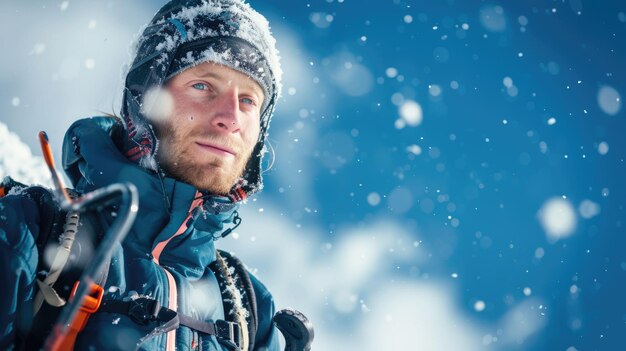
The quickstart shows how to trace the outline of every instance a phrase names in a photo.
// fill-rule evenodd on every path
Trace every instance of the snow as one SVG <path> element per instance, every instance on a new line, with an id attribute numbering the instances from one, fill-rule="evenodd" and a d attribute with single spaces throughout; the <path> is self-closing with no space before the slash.
<path id="1" fill-rule="evenodd" d="M 389 78 L 395 78 L 398 74 L 398 72 L 396 68 L 392 67 L 388 67 L 385 71 L 386 76 Z"/>
<path id="2" fill-rule="evenodd" d="M 539 211 L 539 220 L 549 240 L 553 241 L 570 236 L 575 231 L 577 222 L 576 213 L 570 201 L 567 200 L 560 197 L 553 197 L 545 202 Z"/>
<path id="3" fill-rule="evenodd" d="M 406 100 L 399 108 L 399 112 L 400 116 L 405 123 L 410 126 L 413 127 L 420 125 L 422 123 L 423 117 L 422 107 L 416 101 L 412 100 Z"/>
<path id="4" fill-rule="evenodd" d="M 49 187 L 52 185 L 50 175 L 47 167 L 41 157 L 33 155 L 29 147 L 23 143 L 17 135 L 10 131 L 4 123 L 0 122 L 0 179 L 9 176 L 17 181 L 27 185 L 36 184 L 43 185 Z"/>
<path id="5" fill-rule="evenodd" d="M 535 250 L 534 255 L 535 258 L 539 259 L 543 258 L 545 254 L 545 250 L 542 248 L 540 247 Z"/>
<path id="6" fill-rule="evenodd" d="M 598 146 L 598 153 L 601 155 L 605 155 L 607 154 L 609 150 L 609 146 L 607 142 L 603 141 L 604 142 L 600 142 Z"/>
<path id="7" fill-rule="evenodd" d="M 268 20 L 243 1 L 234 1 L 229 4 L 225 4 L 210 0 L 191 8 L 185 8 L 174 16 L 173 18 L 185 23 L 193 22 L 200 15 L 218 15 L 224 12 L 228 12 L 240 18 L 237 28 L 219 28 L 220 35 L 229 36 L 236 36 L 243 39 L 256 46 L 265 56 L 276 81 L 276 88 L 279 98 L 282 93 L 282 70 L 280 66 L 280 56 L 276 46 L 276 39 L 272 36 Z M 179 33 L 174 36 L 164 36 L 164 42 L 156 50 L 166 49 L 170 51 L 180 43 L 192 41 L 196 39 L 217 34 L 212 30 L 190 25 L 191 28 L 188 32 L 186 38 L 182 39 Z M 213 52 L 206 52 L 205 59 L 219 59 L 215 62 L 222 63 L 226 58 Z M 170 18 L 161 20 L 157 23 L 162 24 Z M 229 33 L 231 29 L 235 33 Z"/>
<path id="8" fill-rule="evenodd" d="M 403 95 L 400 93 L 395 92 L 391 97 L 391 101 L 394 105 L 399 106 L 403 104 L 405 100 Z"/>
<path id="9" fill-rule="evenodd" d="M 141 112 L 148 118 L 154 120 L 165 120 L 169 116 L 170 116 L 174 109 L 174 101 L 170 93 L 165 89 L 159 87 L 155 87 L 148 90 L 144 96 L 141 106 Z"/>
<path id="10" fill-rule="evenodd" d="M 481 312 L 485 310 L 486 306 L 485 302 L 482 300 L 476 300 L 474 304 L 474 310 L 478 312 Z"/>
<path id="11" fill-rule="evenodd" d="M 601 195 L 604 197 L 608 197 L 610 194 L 610 189 L 608 188 L 603 188 L 601 191 Z"/>
<path id="12" fill-rule="evenodd" d="M 522 15 L 518 17 L 518 23 L 522 26 L 527 26 L 528 24 L 528 18 L 525 16 Z"/>
<path id="13" fill-rule="evenodd" d="M 429 94 L 434 97 L 437 97 L 441 95 L 442 91 L 441 87 L 438 85 L 434 84 L 429 86 Z"/>
<path id="14" fill-rule="evenodd" d="M 518 90 L 517 86 L 514 85 L 513 80 L 511 77 L 507 76 L 505 77 L 504 77 L 502 82 L 504 86 L 506 89 L 507 94 L 512 97 L 513 97 L 517 96 L 519 91 Z"/>
<path id="15" fill-rule="evenodd" d="M 380 195 L 376 192 L 370 192 L 367 197 L 367 201 L 369 205 L 374 207 L 380 204 L 381 199 Z"/>
<path id="16" fill-rule="evenodd" d="M 486 30 L 493 32 L 501 32 L 505 30 L 507 26 L 507 22 L 504 13 L 504 9 L 500 6 L 487 5 L 481 9 L 479 14 L 481 23 Z"/>
<path id="17" fill-rule="evenodd" d="M 503 79 L 503 85 L 508 88 L 512 87 L 513 85 L 513 80 L 509 77 L 508 76 Z"/>
<path id="18" fill-rule="evenodd" d="M 594 217 L 600 214 L 600 205 L 588 199 L 586 199 L 579 204 L 578 211 L 579 213 L 582 218 L 589 219 Z"/>
<path id="19" fill-rule="evenodd" d="M 334 20 L 333 14 L 329 14 L 324 12 L 314 12 L 309 15 L 309 19 L 317 28 L 324 29 L 329 28 Z"/>
<path id="20" fill-rule="evenodd" d="M 621 97 L 617 90 L 610 86 L 602 86 L 598 92 L 597 98 L 598 104 L 601 110 L 605 113 L 612 116 L 617 115 L 620 111 L 622 106 Z"/>
<path id="21" fill-rule="evenodd" d="M 405 149 L 409 152 L 414 155 L 420 155 L 422 152 L 422 148 L 419 146 L 415 144 L 411 144 L 413 145 L 410 145 Z"/>

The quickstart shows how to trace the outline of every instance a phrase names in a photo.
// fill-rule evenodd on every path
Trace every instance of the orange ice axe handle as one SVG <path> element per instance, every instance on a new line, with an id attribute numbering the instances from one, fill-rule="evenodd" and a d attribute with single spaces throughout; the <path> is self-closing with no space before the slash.
<path id="1" fill-rule="evenodd" d="M 61 196 L 63 200 L 70 204 L 71 200 L 68 194 L 62 180 L 59 175 L 56 169 L 53 156 L 49 142 L 49 139 L 45 131 L 40 131 L 38 135 L 39 140 L 44 159 L 46 163 L 51 174 L 53 184 L 57 193 Z"/>

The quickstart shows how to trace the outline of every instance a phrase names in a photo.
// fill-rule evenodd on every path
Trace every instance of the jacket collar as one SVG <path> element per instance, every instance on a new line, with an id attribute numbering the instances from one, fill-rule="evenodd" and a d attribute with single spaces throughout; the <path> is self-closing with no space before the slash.
<path id="1" fill-rule="evenodd" d="M 190 259 L 198 261 L 187 264 L 201 270 L 214 260 L 214 236 L 218 236 L 234 220 L 236 211 L 239 205 L 228 198 L 216 196 L 204 196 L 202 201 L 195 201 L 199 193 L 193 186 L 175 179 L 162 176 L 126 159 L 120 152 L 116 143 L 118 136 L 122 135 L 122 126 L 117 118 L 109 117 L 94 117 L 76 121 L 69 129 L 66 134 L 63 147 L 63 167 L 75 188 L 82 194 L 114 183 L 131 182 L 137 187 L 139 195 L 139 210 L 134 224 L 124 244 L 144 253 L 151 252 L 158 243 L 169 239 L 180 230 L 184 223 L 186 227 L 185 235 L 175 239 L 180 241 L 193 237 L 194 252 L 199 252 L 193 257 L 185 257 L 185 261 Z M 190 255 L 187 251 L 165 250 L 164 255 L 174 261 Z M 200 203 L 197 207 L 191 206 Z"/>

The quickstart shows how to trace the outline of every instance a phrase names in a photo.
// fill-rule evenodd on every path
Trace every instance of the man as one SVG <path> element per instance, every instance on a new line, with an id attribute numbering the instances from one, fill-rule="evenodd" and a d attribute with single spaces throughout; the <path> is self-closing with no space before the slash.
<path id="1" fill-rule="evenodd" d="M 268 127 L 281 87 L 281 72 L 278 53 L 267 20 L 240 0 L 172 0 L 157 13 L 139 38 L 134 59 L 126 77 L 121 118 L 97 117 L 77 121 L 69 128 L 64 141 L 63 166 L 77 193 L 82 194 L 116 183 L 128 182 L 135 185 L 139 194 L 139 208 L 135 222 L 124 242 L 116 248 L 102 283 L 104 295 L 101 307 L 88 318 L 86 325 L 73 341 L 76 349 L 115 350 L 220 350 L 239 347 L 257 350 L 278 350 L 278 335 L 271 322 L 274 311 L 272 298 L 267 289 L 253 276 L 242 272 L 242 264 L 228 254 L 216 252 L 214 241 L 230 232 L 240 221 L 237 210 L 241 202 L 262 188 L 261 163 Z M 47 259 L 51 233 L 70 226 L 63 215 L 51 222 L 49 195 L 21 189 L 6 179 L 4 187 L 5 196 L 0 199 L 0 302 L 1 312 L 0 349 L 41 347 L 42 330 L 49 331 L 45 313 L 57 312 L 72 283 L 49 285 L 57 291 L 40 297 L 50 263 Z M 76 241 L 94 231 L 98 238 L 118 215 L 114 206 L 81 218 Z M 83 242 L 78 252 L 75 244 L 68 266 L 85 259 L 94 248 Z M 208 324 L 228 320 L 226 334 L 206 332 Z M 173 325 L 162 311 L 179 313 L 181 325 Z M 163 306 L 162 310 L 154 310 L 155 304 Z"/>

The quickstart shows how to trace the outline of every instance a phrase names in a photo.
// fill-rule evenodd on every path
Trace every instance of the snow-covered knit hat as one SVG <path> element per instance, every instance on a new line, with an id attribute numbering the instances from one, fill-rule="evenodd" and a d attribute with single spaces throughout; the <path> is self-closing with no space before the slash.
<path id="1" fill-rule="evenodd" d="M 209 61 L 221 64 L 248 75 L 261 86 L 265 94 L 264 102 L 261 108 L 260 135 L 243 175 L 231 191 L 230 196 L 237 202 L 262 189 L 261 163 L 270 120 L 277 100 L 281 93 L 281 75 L 280 58 L 267 20 L 242 0 L 172 0 L 161 8 L 143 31 L 138 40 L 135 56 L 126 77 L 121 113 L 128 133 L 127 157 L 146 168 L 159 172 L 155 157 L 157 140 L 149 120 L 142 111 L 150 110 L 145 104 L 144 98 L 149 89 L 162 86 L 166 80 L 188 68 Z"/>

